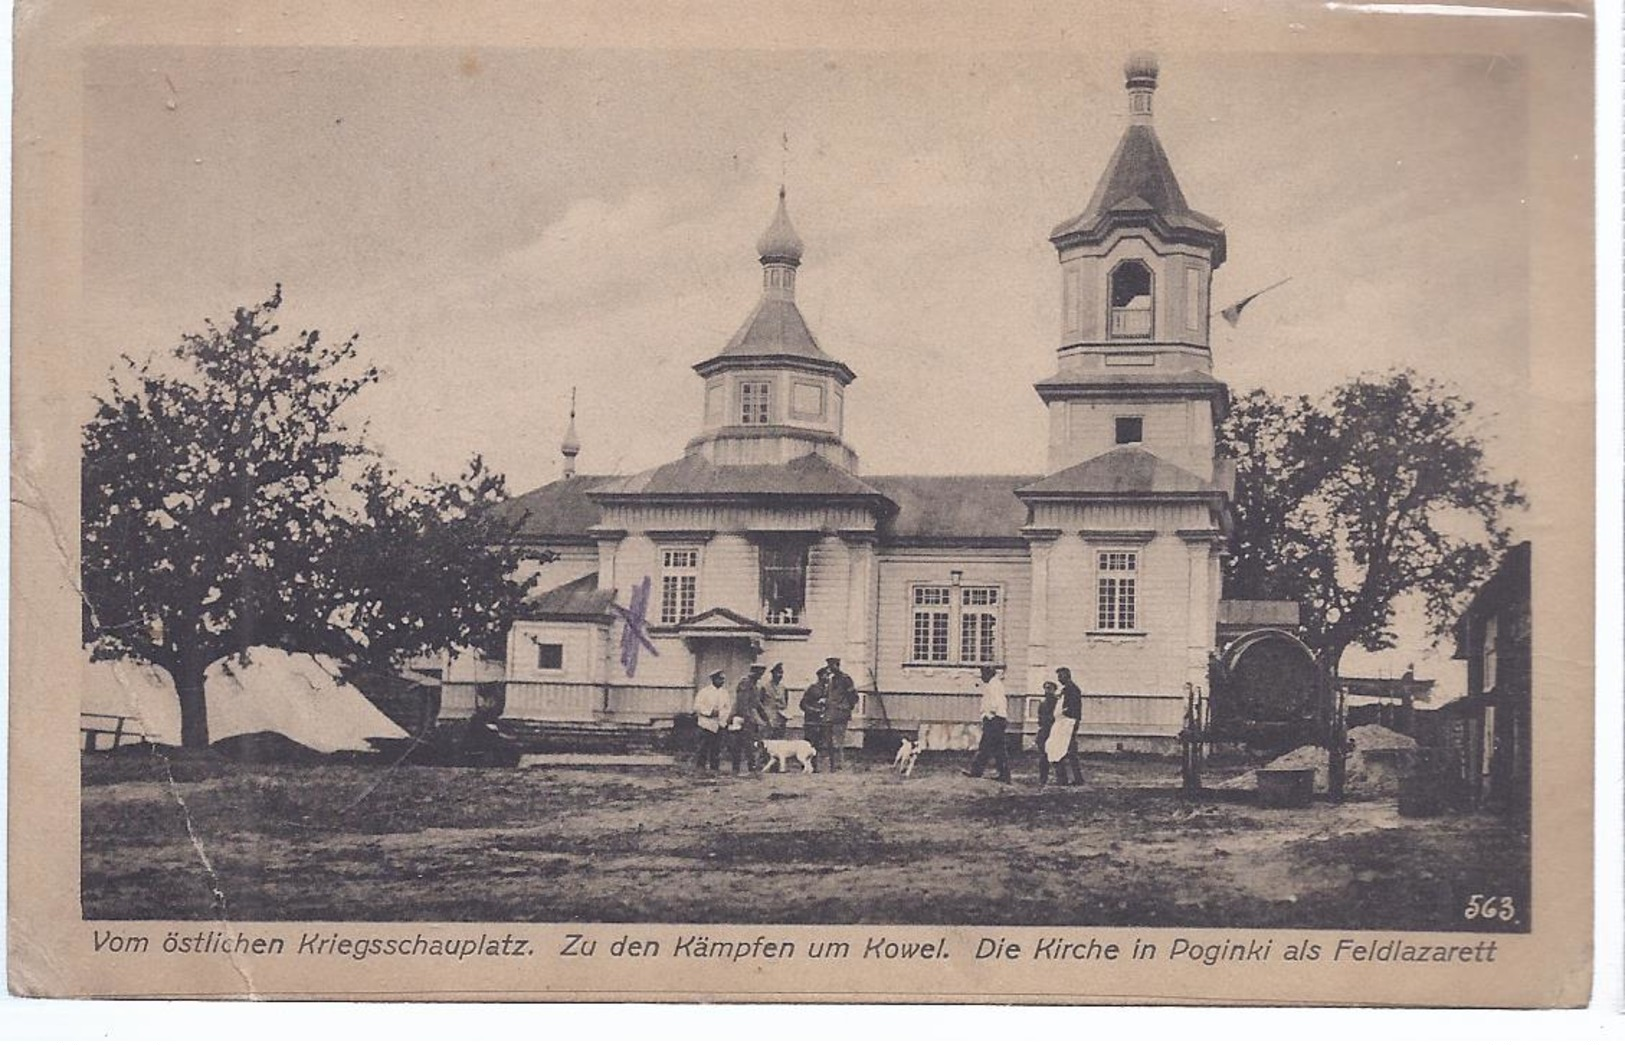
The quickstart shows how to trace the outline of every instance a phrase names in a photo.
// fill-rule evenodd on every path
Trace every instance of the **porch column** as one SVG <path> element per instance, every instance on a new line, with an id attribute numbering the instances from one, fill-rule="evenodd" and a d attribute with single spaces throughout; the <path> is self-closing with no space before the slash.
<path id="1" fill-rule="evenodd" d="M 1219 582 L 1217 565 L 1219 549 L 1223 546 L 1224 534 L 1217 529 L 1178 530 L 1179 537 L 1185 542 L 1188 558 L 1188 624 L 1186 681 L 1195 686 L 1206 687 L 1209 656 L 1216 645 L 1217 609 Z"/>
<path id="2" fill-rule="evenodd" d="M 860 691 L 871 690 L 876 675 L 873 644 L 878 600 L 876 534 L 872 531 L 845 530 L 839 533 L 848 553 L 848 596 L 845 651 L 843 655 L 843 669 L 851 676 Z"/>
<path id="3" fill-rule="evenodd" d="M 1031 589 L 1029 605 L 1029 620 L 1026 659 L 1027 678 L 1025 692 L 1038 694 L 1049 675 L 1048 637 L 1050 556 L 1062 531 L 1054 528 L 1029 528 L 1022 529 L 1022 536 L 1027 540 L 1031 565 Z"/>

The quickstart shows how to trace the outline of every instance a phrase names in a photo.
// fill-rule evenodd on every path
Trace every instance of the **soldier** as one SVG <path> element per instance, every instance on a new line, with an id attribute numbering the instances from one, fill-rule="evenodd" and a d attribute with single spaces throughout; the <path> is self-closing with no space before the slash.
<path id="1" fill-rule="evenodd" d="M 785 734 L 785 727 L 787 720 L 786 709 L 788 701 L 788 694 L 783 682 L 784 676 L 784 667 L 782 662 L 773 665 L 768 674 L 768 681 L 762 686 L 764 697 L 763 704 L 766 726 L 766 735 L 773 739 L 782 739 Z"/>
<path id="2" fill-rule="evenodd" d="M 799 705 L 804 715 L 804 738 L 812 744 L 818 756 L 815 760 L 815 772 L 829 772 L 827 753 L 829 740 L 826 724 L 826 716 L 828 709 L 828 689 L 829 669 L 821 666 L 816 673 L 816 680 L 805 688 Z"/>
<path id="3" fill-rule="evenodd" d="M 764 728 L 762 705 L 763 697 L 761 682 L 766 669 L 762 664 L 751 665 L 748 674 L 737 684 L 728 727 L 729 754 L 733 773 L 738 775 L 742 761 L 752 773 L 758 769 L 757 741 Z"/>
<path id="4" fill-rule="evenodd" d="M 1065 774 L 1064 770 L 1070 768 L 1070 778 L 1064 782 L 1074 786 L 1082 784 L 1082 775 L 1077 748 L 1077 732 L 1081 729 L 1082 693 L 1074 681 L 1069 668 L 1060 666 L 1055 672 L 1061 685 L 1061 715 L 1072 720 L 1071 739 L 1064 757 L 1058 761 L 1058 783 Z"/>
<path id="5" fill-rule="evenodd" d="M 840 768 L 848 724 L 858 701 L 858 695 L 853 680 L 841 670 L 841 661 L 839 657 L 829 657 L 826 662 L 829 673 L 828 690 L 827 729 L 829 747 L 827 755 L 829 772 L 835 772 Z"/>

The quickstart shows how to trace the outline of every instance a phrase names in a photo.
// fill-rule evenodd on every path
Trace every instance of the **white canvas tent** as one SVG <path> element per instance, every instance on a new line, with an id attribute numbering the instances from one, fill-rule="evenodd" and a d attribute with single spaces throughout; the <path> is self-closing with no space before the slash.
<path id="1" fill-rule="evenodd" d="M 369 738 L 403 739 L 409 736 L 356 689 L 340 681 L 337 665 L 329 658 L 254 646 L 245 665 L 234 656 L 215 663 L 208 671 L 205 684 L 211 742 L 245 734 L 276 733 L 320 753 L 370 750 Z M 132 716 L 139 725 L 135 730 L 157 743 L 178 745 L 180 738 L 179 704 L 168 673 L 159 668 L 119 661 L 88 664 L 81 710 L 87 714 Z"/>

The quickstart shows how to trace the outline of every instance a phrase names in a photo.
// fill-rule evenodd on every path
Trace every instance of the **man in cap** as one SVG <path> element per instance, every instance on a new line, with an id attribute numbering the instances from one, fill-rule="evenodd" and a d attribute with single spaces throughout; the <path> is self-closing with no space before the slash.
<path id="1" fill-rule="evenodd" d="M 848 724 L 858 701 L 858 695 L 853 680 L 841 670 L 841 661 L 839 657 L 829 657 L 826 662 L 829 673 L 827 722 L 829 750 L 827 755 L 829 772 L 839 771 Z"/>
<path id="2" fill-rule="evenodd" d="M 784 738 L 787 719 L 786 709 L 788 701 L 788 693 L 784 685 L 784 667 L 782 662 L 773 665 L 769 671 L 767 681 L 761 686 L 764 695 L 763 708 L 766 719 L 766 735 L 774 740 Z"/>
<path id="3" fill-rule="evenodd" d="M 698 690 L 694 700 L 694 711 L 699 732 L 699 742 L 696 752 L 695 764 L 698 769 L 708 768 L 714 772 L 719 769 L 720 757 L 720 734 L 723 724 L 723 716 L 732 708 L 732 697 L 725 686 L 725 672 L 718 670 L 711 673 L 708 685 Z"/>
<path id="4" fill-rule="evenodd" d="M 829 669 L 821 666 L 816 673 L 816 679 L 804 689 L 799 705 L 803 715 L 803 736 L 813 747 L 818 756 L 815 760 L 815 772 L 828 772 L 828 735 L 826 723 L 826 716 L 828 709 L 828 689 Z"/>
<path id="5" fill-rule="evenodd" d="M 737 685 L 727 729 L 730 759 L 733 773 L 739 773 L 742 761 L 752 773 L 757 769 L 757 741 L 764 727 L 762 707 L 763 694 L 761 684 L 766 668 L 760 664 L 754 664 Z"/>

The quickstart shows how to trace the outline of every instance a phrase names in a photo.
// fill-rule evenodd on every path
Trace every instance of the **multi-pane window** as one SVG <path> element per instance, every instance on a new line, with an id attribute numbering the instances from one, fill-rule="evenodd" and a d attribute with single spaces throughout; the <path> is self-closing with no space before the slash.
<path id="1" fill-rule="evenodd" d="M 1000 589 L 994 586 L 915 585 L 912 590 L 911 663 L 997 663 L 1000 659 L 1000 635 L 999 631 Z"/>
<path id="2" fill-rule="evenodd" d="M 769 423 L 770 411 L 771 383 L 763 381 L 746 381 L 740 383 L 741 423 L 747 425 L 764 425 Z"/>
<path id="3" fill-rule="evenodd" d="M 949 640 L 952 605 L 952 589 L 946 586 L 920 586 L 913 588 L 913 636 L 911 660 L 917 662 L 948 662 L 950 658 Z"/>
<path id="4" fill-rule="evenodd" d="M 764 541 L 759 545 L 760 579 L 764 622 L 771 625 L 795 625 L 800 623 L 804 611 L 809 548 L 807 540 L 789 538 Z"/>
<path id="5" fill-rule="evenodd" d="M 692 548 L 667 548 L 662 550 L 662 563 L 660 620 L 662 624 L 675 624 L 696 613 L 699 551 Z"/>
<path id="6" fill-rule="evenodd" d="M 1137 629 L 1137 581 L 1138 553 L 1134 551 L 1100 551 L 1097 560 L 1097 628 L 1102 631 L 1133 631 Z"/>
<path id="7" fill-rule="evenodd" d="M 999 590 L 995 587 L 963 587 L 961 591 L 960 661 L 967 663 L 994 663 L 998 661 L 998 622 Z"/>

